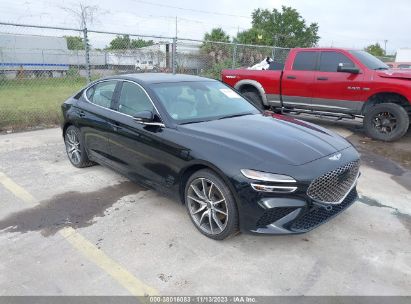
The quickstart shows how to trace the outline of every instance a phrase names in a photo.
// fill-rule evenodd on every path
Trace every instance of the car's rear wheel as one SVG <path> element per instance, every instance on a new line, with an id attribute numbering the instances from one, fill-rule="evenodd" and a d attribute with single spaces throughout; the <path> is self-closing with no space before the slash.
<path id="1" fill-rule="evenodd" d="M 80 134 L 80 130 L 74 126 L 69 126 L 65 132 L 64 138 L 67 155 L 69 159 L 73 166 L 79 168 L 88 167 L 94 164 L 89 160 Z"/>
<path id="2" fill-rule="evenodd" d="M 233 196 L 229 188 L 221 178 L 211 170 L 206 169 L 195 172 L 189 179 L 186 185 L 185 192 L 185 202 L 188 212 L 193 223 L 200 232 L 210 238 L 218 240 L 224 239 L 238 232 L 238 214 L 236 204 Z"/>
<path id="3" fill-rule="evenodd" d="M 371 107 L 368 110 L 365 114 L 364 121 L 364 128 L 367 135 L 368 136 L 375 139 L 385 141 L 394 141 L 402 137 L 407 132 L 410 123 L 409 116 L 405 108 L 398 104 L 390 103 L 382 103 Z"/>

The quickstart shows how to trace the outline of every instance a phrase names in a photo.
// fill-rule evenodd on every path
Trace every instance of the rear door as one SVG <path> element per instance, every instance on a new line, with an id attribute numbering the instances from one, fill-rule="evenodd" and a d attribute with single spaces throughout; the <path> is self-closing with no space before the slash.
<path id="1" fill-rule="evenodd" d="M 108 161 L 109 152 L 108 137 L 112 129 L 111 120 L 114 97 L 119 83 L 117 80 L 108 80 L 99 82 L 88 88 L 83 96 L 78 103 L 78 125 L 84 138 L 87 151 L 89 155 L 104 161 Z"/>
<path id="2" fill-rule="evenodd" d="M 282 79 L 282 95 L 283 105 L 286 107 L 307 108 L 311 107 L 313 92 L 313 86 L 316 73 L 317 63 L 319 52 L 315 50 L 305 50 L 301 51 L 297 51 L 292 66 L 285 69 Z"/>
<path id="3" fill-rule="evenodd" d="M 360 113 L 363 104 L 362 101 L 364 97 L 364 90 L 360 89 L 362 88 L 363 74 L 357 74 L 337 72 L 338 66 L 342 65 L 346 67 L 354 67 L 356 66 L 354 62 L 342 52 L 337 50 L 335 51 L 322 51 L 320 55 L 319 64 L 319 68 L 315 76 L 314 91 L 312 102 L 313 109 L 333 112 L 348 113 Z"/>

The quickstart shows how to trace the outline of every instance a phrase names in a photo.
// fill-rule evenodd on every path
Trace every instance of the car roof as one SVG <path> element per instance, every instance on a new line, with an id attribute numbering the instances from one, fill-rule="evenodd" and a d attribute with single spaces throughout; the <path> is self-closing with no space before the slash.
<path id="1" fill-rule="evenodd" d="M 215 81 L 215 80 L 208 78 L 198 76 L 182 74 L 160 73 L 134 73 L 132 74 L 117 75 L 105 78 L 106 79 L 116 78 L 117 79 L 122 79 L 133 80 L 140 83 L 145 84 L 163 83 L 184 82 L 210 81 Z"/>

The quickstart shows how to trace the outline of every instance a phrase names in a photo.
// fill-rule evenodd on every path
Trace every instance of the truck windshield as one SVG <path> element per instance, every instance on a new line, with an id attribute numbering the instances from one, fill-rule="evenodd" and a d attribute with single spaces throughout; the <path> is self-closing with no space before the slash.
<path id="1" fill-rule="evenodd" d="M 377 58 L 365 51 L 357 50 L 351 50 L 350 53 L 358 59 L 366 66 L 370 69 L 377 70 L 385 70 L 389 69 L 389 66 Z"/>

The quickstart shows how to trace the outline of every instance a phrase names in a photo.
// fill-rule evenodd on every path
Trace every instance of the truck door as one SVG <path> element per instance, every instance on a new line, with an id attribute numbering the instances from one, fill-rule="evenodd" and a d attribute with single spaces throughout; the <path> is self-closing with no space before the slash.
<path id="1" fill-rule="evenodd" d="M 316 73 L 316 69 L 319 51 L 313 50 L 306 50 L 302 51 L 298 51 L 294 59 L 292 66 L 287 66 L 284 71 L 282 79 L 282 98 L 284 107 L 295 108 L 311 108 L 311 105 L 313 93 L 313 86 Z"/>
<path id="2" fill-rule="evenodd" d="M 356 114 L 360 112 L 363 104 L 364 92 L 362 86 L 363 74 L 355 74 L 343 72 L 337 72 L 338 66 L 341 65 L 348 67 L 355 67 L 355 63 L 343 53 L 339 51 L 322 51 L 319 60 L 319 67 L 315 77 L 315 81 L 313 91 L 312 105 L 313 109 L 331 112 L 346 113 Z"/>

